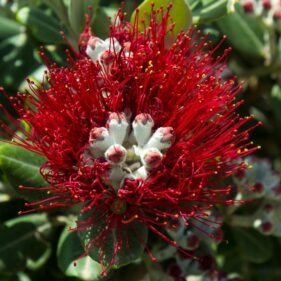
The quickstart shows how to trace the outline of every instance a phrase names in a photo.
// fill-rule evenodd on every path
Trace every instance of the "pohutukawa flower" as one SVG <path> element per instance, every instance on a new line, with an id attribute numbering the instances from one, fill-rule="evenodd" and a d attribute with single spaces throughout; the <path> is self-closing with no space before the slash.
<path id="1" fill-rule="evenodd" d="M 194 29 L 179 33 L 172 44 L 173 25 L 169 15 L 170 7 L 166 11 L 160 10 L 161 20 L 157 22 L 157 12 L 152 9 L 150 24 L 143 31 L 139 30 L 137 22 L 132 25 L 124 21 L 124 14 L 120 9 L 117 22 L 112 26 L 109 38 L 105 40 L 95 37 L 87 24 L 79 42 L 79 52 L 69 57 L 69 65 L 63 68 L 47 62 L 46 80 L 49 86 L 37 85 L 29 80 L 30 93 L 20 94 L 12 102 L 21 118 L 32 127 L 30 132 L 23 131 L 27 138 L 14 137 L 15 144 L 45 156 L 47 160 L 40 170 L 42 175 L 49 184 L 49 193 L 53 195 L 37 203 L 32 203 L 33 211 L 84 203 L 81 214 L 88 214 L 87 219 L 78 219 L 76 230 L 81 233 L 94 228 L 98 229 L 98 234 L 87 242 L 85 255 L 96 247 L 100 247 L 100 258 L 104 273 L 115 263 L 119 253 L 125 249 L 129 252 L 126 234 L 129 228 L 153 259 L 138 231 L 140 225 L 157 234 L 168 243 L 177 247 L 176 243 L 165 234 L 165 228 L 175 228 L 180 217 L 187 226 L 193 226 L 193 220 L 206 220 L 207 211 L 215 204 L 233 204 L 228 195 L 232 187 L 223 185 L 220 181 L 245 168 L 245 164 L 235 160 L 256 150 L 248 140 L 249 130 L 240 128 L 247 123 L 252 117 L 240 117 L 235 111 L 242 102 L 235 102 L 235 97 L 242 87 L 233 80 L 224 80 L 221 76 L 229 49 L 220 57 L 214 58 L 215 49 L 207 43 L 207 37 L 199 38 L 199 32 Z M 112 233 L 116 234 L 113 254 L 109 263 L 104 262 L 107 240 Z"/>

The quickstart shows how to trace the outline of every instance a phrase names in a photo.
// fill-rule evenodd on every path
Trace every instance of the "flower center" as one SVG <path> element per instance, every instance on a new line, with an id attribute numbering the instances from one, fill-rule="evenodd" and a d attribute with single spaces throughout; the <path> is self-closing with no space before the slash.
<path id="1" fill-rule="evenodd" d="M 110 208 L 113 213 L 119 215 L 125 213 L 127 208 L 126 203 L 126 202 L 120 199 L 116 199 L 111 205 Z"/>
<path id="2" fill-rule="evenodd" d="M 106 179 L 117 190 L 122 187 L 125 179 L 146 179 L 152 171 L 161 166 L 163 157 L 168 148 L 173 144 L 174 134 L 173 128 L 169 127 L 160 127 L 154 130 L 154 122 L 152 118 L 149 114 L 142 113 L 136 116 L 131 125 L 125 113 L 121 113 L 111 112 L 105 127 L 96 127 L 91 130 L 89 138 L 90 151 L 95 159 L 102 157 L 110 164 L 110 169 Z"/>

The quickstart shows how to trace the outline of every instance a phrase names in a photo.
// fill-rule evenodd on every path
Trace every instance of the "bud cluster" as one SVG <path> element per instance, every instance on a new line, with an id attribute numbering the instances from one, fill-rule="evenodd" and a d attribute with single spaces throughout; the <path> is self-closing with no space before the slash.
<path id="1" fill-rule="evenodd" d="M 174 133 L 172 127 L 160 127 L 153 132 L 154 121 L 150 115 L 142 113 L 136 116 L 130 127 L 129 122 L 129 117 L 122 113 L 111 112 L 109 115 L 106 127 L 95 127 L 90 131 L 89 140 L 89 146 L 90 154 L 96 159 L 106 160 L 109 164 L 110 169 L 104 180 L 109 180 L 110 184 L 117 190 L 122 186 L 125 179 L 135 180 L 136 179 L 146 179 L 150 173 L 161 165 L 165 152 L 172 144 L 174 137 Z"/>
<path id="2" fill-rule="evenodd" d="M 241 0 L 241 5 L 245 13 L 250 14 L 254 16 L 261 17 L 269 24 L 277 24 L 276 28 L 280 25 L 281 19 L 281 1 L 279 0 Z"/>
<path id="3" fill-rule="evenodd" d="M 253 192 L 244 192 L 238 193 L 238 197 L 241 197 L 246 200 L 261 200 L 261 206 L 255 213 L 249 223 L 250 224 L 264 234 L 268 235 L 281 236 L 281 187 L 280 183 L 281 177 L 277 172 L 273 171 L 271 163 L 267 160 L 254 157 L 248 157 L 244 160 L 251 167 L 243 174 L 237 175 L 234 179 L 239 189 L 246 187 L 250 187 Z"/>

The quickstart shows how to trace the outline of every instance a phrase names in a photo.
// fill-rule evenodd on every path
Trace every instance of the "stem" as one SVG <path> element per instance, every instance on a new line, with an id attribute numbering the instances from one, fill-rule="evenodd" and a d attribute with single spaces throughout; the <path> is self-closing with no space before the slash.
<path id="1" fill-rule="evenodd" d="M 253 227 L 253 223 L 255 219 L 255 217 L 253 216 L 245 216 L 235 215 L 231 217 L 228 222 L 231 226 L 238 227 Z"/>

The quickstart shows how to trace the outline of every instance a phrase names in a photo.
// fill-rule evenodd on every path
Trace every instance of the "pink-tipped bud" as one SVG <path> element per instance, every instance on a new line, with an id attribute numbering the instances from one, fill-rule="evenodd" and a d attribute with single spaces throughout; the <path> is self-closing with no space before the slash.
<path id="1" fill-rule="evenodd" d="M 92 60 L 94 62 L 95 62 L 99 59 L 100 53 L 106 49 L 106 48 L 105 44 L 103 40 L 97 37 L 91 36 L 87 44 L 86 53 Z"/>
<path id="2" fill-rule="evenodd" d="M 108 130 L 106 128 L 102 127 L 96 127 L 98 128 L 94 128 L 90 131 L 89 142 L 91 146 L 94 142 L 101 141 L 105 139 L 105 138 L 108 134 Z"/>
<path id="3" fill-rule="evenodd" d="M 261 227 L 261 231 L 265 234 L 270 234 L 273 228 L 273 224 L 271 222 L 267 221 L 265 222 L 263 222 L 260 227 Z"/>
<path id="4" fill-rule="evenodd" d="M 126 118 L 125 114 L 123 113 L 111 112 L 108 118 L 107 124 L 110 135 L 111 135 L 117 144 L 122 144 L 125 139 L 127 135 L 127 130 L 129 125 Z"/>
<path id="5" fill-rule="evenodd" d="M 91 36 L 89 40 L 87 45 L 90 47 L 91 47 L 92 50 L 95 50 L 96 46 L 103 43 L 103 39 L 102 41 L 100 38 L 93 36 Z"/>
<path id="6" fill-rule="evenodd" d="M 138 114 L 135 118 L 132 125 L 133 127 L 133 133 L 136 140 L 138 144 L 138 146 L 145 146 L 143 145 L 147 142 L 151 135 L 152 129 L 153 125 L 154 127 L 154 122 L 151 116 L 152 115 L 142 113 L 140 114 Z"/>
<path id="7" fill-rule="evenodd" d="M 156 168 L 161 164 L 163 156 L 161 152 L 157 149 L 154 148 L 150 148 L 145 151 L 143 158 L 144 166 L 149 170 Z"/>
<path id="8" fill-rule="evenodd" d="M 95 152 L 100 151 L 105 151 L 109 146 L 113 144 L 113 140 L 109 134 L 108 130 L 104 127 L 96 127 L 91 130 L 89 136 L 89 144 L 93 151 L 92 151 L 96 157 L 97 156 L 95 153 Z"/>
<path id="9" fill-rule="evenodd" d="M 274 21 L 280 21 L 281 19 L 281 9 L 277 9 L 279 10 L 275 10 L 273 14 L 273 17 Z"/>
<path id="10" fill-rule="evenodd" d="M 119 164 L 124 163 L 126 159 L 127 153 L 126 149 L 121 145 L 117 144 L 110 146 L 107 150 L 106 149 L 105 156 L 108 162 L 115 165 Z"/>
<path id="11" fill-rule="evenodd" d="M 187 239 L 187 243 L 186 247 L 187 249 L 192 251 L 198 248 L 200 244 L 200 240 L 198 236 L 192 233 L 190 233 L 189 235 L 188 233 Z"/>
<path id="12" fill-rule="evenodd" d="M 161 127 L 157 129 L 153 135 L 149 140 L 145 147 L 150 148 L 156 148 L 160 150 L 164 150 L 169 148 L 172 144 L 174 140 L 175 136 L 174 135 L 174 131 L 172 127 Z"/>
<path id="13" fill-rule="evenodd" d="M 262 0 L 262 5 L 263 9 L 267 11 L 271 9 L 272 6 L 271 1 L 272 0 Z"/>
<path id="14" fill-rule="evenodd" d="M 252 13 L 254 10 L 254 2 L 250 0 L 246 1 L 245 1 L 241 4 L 243 9 L 244 9 L 245 13 Z"/>
<path id="15" fill-rule="evenodd" d="M 174 140 L 174 131 L 172 127 L 162 127 L 164 128 L 159 128 L 159 131 L 162 135 L 161 142 L 164 143 L 168 143 L 166 142 L 172 143 Z"/>
<path id="16" fill-rule="evenodd" d="M 258 182 L 254 185 L 254 191 L 258 193 L 262 193 L 264 191 L 264 187 L 262 183 Z"/>
<path id="17" fill-rule="evenodd" d="M 134 122 L 139 123 L 143 124 L 141 125 L 146 125 L 148 123 L 153 123 L 153 120 L 150 114 L 146 114 L 142 113 L 140 114 L 139 114 L 135 117 Z"/>

